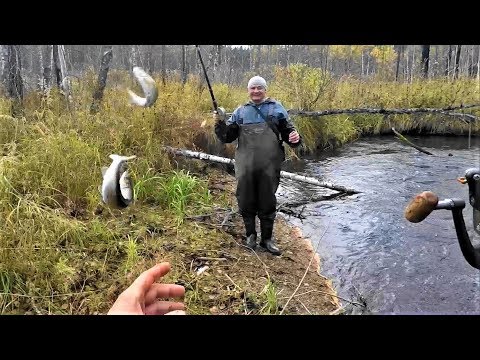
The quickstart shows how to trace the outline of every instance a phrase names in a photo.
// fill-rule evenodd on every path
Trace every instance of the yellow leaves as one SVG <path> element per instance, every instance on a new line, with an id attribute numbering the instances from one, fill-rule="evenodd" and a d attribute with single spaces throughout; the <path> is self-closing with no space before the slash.
<path id="1" fill-rule="evenodd" d="M 397 55 L 393 48 L 393 45 L 379 45 L 381 46 L 376 46 L 371 50 L 370 55 L 375 58 L 376 61 L 381 64 L 388 64 L 394 61 L 395 60 Z"/>
<path id="2" fill-rule="evenodd" d="M 326 73 L 322 69 L 309 67 L 309 65 L 297 63 L 284 68 L 278 66 L 274 68 L 275 80 L 269 90 L 272 97 L 278 97 L 287 108 L 291 107 L 299 109 L 308 110 L 313 109 L 324 93 L 328 88 L 331 82 L 331 78 L 330 74 Z"/>
<path id="3" fill-rule="evenodd" d="M 333 45 L 329 47 L 332 56 L 338 59 L 353 59 L 361 57 L 362 53 L 367 51 L 373 47 L 370 45 Z"/>
<path id="4" fill-rule="evenodd" d="M 333 45 L 330 47 L 330 51 L 332 55 L 332 56 L 341 59 L 345 59 L 351 56 L 351 50 L 350 46 L 342 45 Z"/>
<path id="5" fill-rule="evenodd" d="M 362 53 L 369 51 L 372 47 L 371 45 L 352 45 L 351 48 L 351 53 L 354 58 L 358 58 L 361 57 Z"/>

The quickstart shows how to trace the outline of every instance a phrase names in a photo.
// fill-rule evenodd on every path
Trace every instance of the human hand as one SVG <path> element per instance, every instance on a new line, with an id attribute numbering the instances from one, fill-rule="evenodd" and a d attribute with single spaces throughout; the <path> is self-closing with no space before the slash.
<path id="1" fill-rule="evenodd" d="M 184 296 L 185 292 L 185 288 L 181 285 L 156 283 L 156 280 L 167 274 L 171 268 L 169 262 L 163 262 L 141 273 L 130 286 L 120 294 L 108 313 L 108 315 L 171 315 L 178 314 L 185 315 L 185 307 L 183 302 L 163 301 L 157 300 L 161 298 L 180 298 Z"/>
<path id="2" fill-rule="evenodd" d="M 224 122 L 226 119 L 226 112 L 224 108 L 220 107 L 218 107 L 216 111 L 213 112 L 213 117 L 216 123 L 217 122 Z"/>
<path id="3" fill-rule="evenodd" d="M 299 142 L 300 138 L 299 133 L 298 135 L 297 131 L 292 131 L 289 135 L 289 142 L 293 144 L 294 144 L 298 142 Z"/>

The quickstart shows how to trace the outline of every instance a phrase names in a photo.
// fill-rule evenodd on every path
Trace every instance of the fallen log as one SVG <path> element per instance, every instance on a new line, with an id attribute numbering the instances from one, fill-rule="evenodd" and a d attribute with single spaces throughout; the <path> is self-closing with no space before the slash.
<path id="1" fill-rule="evenodd" d="M 407 114 L 430 113 L 437 113 L 449 116 L 459 117 L 464 121 L 468 123 L 479 120 L 480 118 L 474 115 L 462 112 L 453 112 L 451 111 L 460 109 L 462 110 L 476 107 L 480 107 L 480 104 L 470 104 L 468 105 L 451 106 L 442 108 L 390 108 L 392 109 L 384 108 L 358 108 L 336 109 L 331 109 L 320 111 L 308 111 L 296 109 L 288 109 L 287 112 L 291 115 L 299 115 L 309 117 L 318 117 L 330 115 L 349 114 L 358 114 L 362 113 L 390 115 L 397 114 Z M 227 117 L 231 116 L 233 113 L 226 113 Z"/>
<path id="2" fill-rule="evenodd" d="M 353 194 L 357 194 L 361 192 L 351 189 L 331 183 L 327 182 L 322 182 L 317 179 L 284 171 L 281 171 L 280 175 L 282 177 L 323 187 L 338 191 L 349 195 Z M 191 150 L 174 148 L 169 146 L 163 147 L 168 151 L 177 155 L 191 157 L 209 161 L 233 165 L 235 164 L 235 160 L 205 153 L 192 151 Z"/>
<path id="3" fill-rule="evenodd" d="M 479 107 L 480 104 L 473 104 L 471 105 L 465 105 L 453 107 L 437 108 L 401 108 L 397 109 L 379 108 L 360 108 L 338 109 L 332 109 L 321 111 L 307 111 L 291 109 L 287 111 L 291 115 L 298 115 L 314 117 L 319 117 L 328 115 L 349 114 L 367 113 L 372 114 L 381 114 L 385 115 L 398 114 L 406 114 L 429 113 L 437 113 L 450 116 L 462 117 L 470 122 L 479 120 L 479 117 L 471 114 L 455 112 L 451 110 Z"/>

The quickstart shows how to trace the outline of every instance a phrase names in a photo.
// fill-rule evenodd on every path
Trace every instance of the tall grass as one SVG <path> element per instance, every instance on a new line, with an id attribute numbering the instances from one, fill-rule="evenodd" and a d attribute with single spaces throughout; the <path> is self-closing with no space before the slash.
<path id="1" fill-rule="evenodd" d="M 186 215 L 195 211 L 210 207 L 212 204 L 212 198 L 205 182 L 196 177 L 192 176 L 189 172 L 182 169 L 178 171 L 174 170 L 165 175 L 159 176 L 145 174 L 135 185 L 135 191 L 136 197 L 150 203 L 156 203 L 173 212 L 176 219 L 177 225 L 182 224 Z"/>
<path id="2" fill-rule="evenodd" d="M 135 84 L 117 74 L 116 84 L 107 90 L 99 113 L 91 115 L 89 109 L 95 78 L 90 72 L 83 80 L 73 84 L 74 104 L 69 108 L 61 94 L 54 88 L 47 95 L 29 94 L 25 99 L 25 117 L 15 118 L 10 115 L 10 102 L 1 98 L 0 105 L 0 190 L 0 210 L 3 221 L 0 231 L 0 272 L 2 285 L 0 311 L 4 313 L 24 312 L 36 307 L 41 313 L 79 313 L 104 311 L 117 288 L 128 282 L 132 275 L 145 268 L 145 255 L 151 256 L 153 250 L 160 255 L 158 242 L 162 242 L 163 233 L 144 232 L 145 226 L 141 219 L 150 218 L 148 227 L 162 228 L 158 221 L 181 224 L 187 214 L 210 205 L 211 198 L 204 182 L 187 173 L 173 170 L 175 165 L 163 149 L 163 145 L 188 146 L 193 141 L 192 124 L 200 124 L 205 118 L 204 110 L 197 107 L 200 98 L 205 98 L 205 110 L 209 108 L 206 89 L 199 91 L 194 83 L 182 87 L 172 80 L 159 90 L 163 97 L 154 107 L 146 109 L 129 106 L 125 89 Z M 111 153 L 138 156 L 128 164 L 135 184 L 136 204 L 122 213 L 103 210 L 99 190 L 102 181 L 100 167 L 109 165 Z M 145 245 L 144 238 L 154 236 L 156 240 Z M 179 95 L 185 93 L 192 99 L 187 102 Z"/>
<path id="3" fill-rule="evenodd" d="M 259 312 L 263 315 L 274 315 L 279 313 L 278 294 L 275 285 L 269 278 L 263 290 L 260 293 L 260 300 L 263 305 Z"/>

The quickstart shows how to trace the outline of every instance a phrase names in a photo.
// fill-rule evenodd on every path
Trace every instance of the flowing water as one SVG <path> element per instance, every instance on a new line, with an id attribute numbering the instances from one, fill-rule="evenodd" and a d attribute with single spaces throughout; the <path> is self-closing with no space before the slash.
<path id="1" fill-rule="evenodd" d="M 331 279 L 348 314 L 480 314 L 480 271 L 470 266 L 463 257 L 456 237 L 451 210 L 435 210 L 423 222 L 415 224 L 408 222 L 403 215 L 405 207 L 416 194 L 426 190 L 434 191 L 440 198 L 463 198 L 467 204 L 463 212 L 470 237 L 479 242 L 479 235 L 473 235 L 472 208 L 468 202 L 468 186 L 460 184 L 456 179 L 464 175 L 467 168 L 480 168 L 480 139 L 472 138 L 468 149 L 468 137 L 427 137 L 408 137 L 411 141 L 434 154 L 433 156 L 422 153 L 392 137 L 373 137 L 360 140 L 329 153 L 306 159 L 292 171 L 358 190 L 361 194 L 310 203 L 294 209 L 308 215 L 304 221 L 290 215 L 289 220 L 302 228 L 304 234 L 310 238 L 321 259 L 321 273 Z M 315 192 L 314 187 L 282 181 L 281 189 L 286 187 L 303 196 L 310 196 Z"/>

